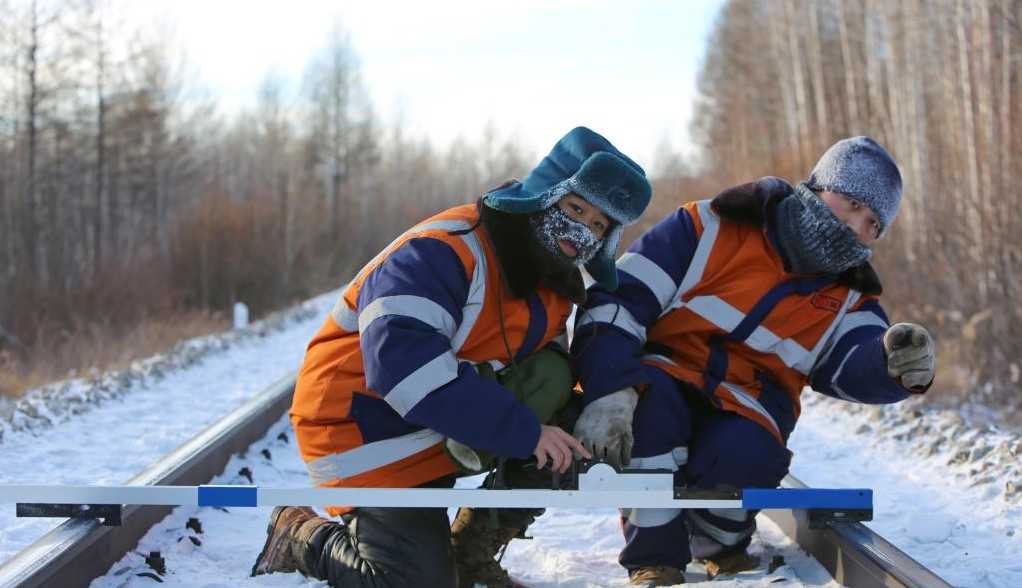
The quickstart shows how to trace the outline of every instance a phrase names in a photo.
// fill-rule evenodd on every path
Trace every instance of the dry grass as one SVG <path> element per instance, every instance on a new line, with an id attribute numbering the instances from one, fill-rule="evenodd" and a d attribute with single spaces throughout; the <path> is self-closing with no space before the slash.
<path id="1" fill-rule="evenodd" d="M 39 341 L 19 357 L 9 352 L 0 352 L 0 395 L 17 396 L 28 390 L 53 382 L 93 371 L 102 372 L 126 368 L 132 362 L 170 349 L 179 341 L 224 330 L 230 325 L 225 316 L 198 311 L 187 311 L 143 321 L 128 327 L 116 328 L 100 324 L 82 325 L 73 332 L 64 331 L 47 337 L 40 337 Z"/>

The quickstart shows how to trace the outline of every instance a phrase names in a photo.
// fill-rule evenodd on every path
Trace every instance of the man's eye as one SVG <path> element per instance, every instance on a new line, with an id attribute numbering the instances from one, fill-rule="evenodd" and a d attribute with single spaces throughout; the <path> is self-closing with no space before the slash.
<path id="1" fill-rule="evenodd" d="M 856 200 L 852 199 L 849 200 L 851 207 L 855 210 L 859 209 L 861 207 L 861 203 Z"/>
<path id="2" fill-rule="evenodd" d="M 581 214 L 583 211 L 581 207 L 577 205 L 571 205 L 573 211 L 578 214 Z"/>

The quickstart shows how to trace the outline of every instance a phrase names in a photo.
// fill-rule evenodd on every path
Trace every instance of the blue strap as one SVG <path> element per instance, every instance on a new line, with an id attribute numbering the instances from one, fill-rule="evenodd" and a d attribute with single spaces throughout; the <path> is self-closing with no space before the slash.
<path id="1" fill-rule="evenodd" d="M 706 367 L 704 371 L 704 381 L 703 392 L 711 399 L 715 398 L 713 392 L 720 384 L 724 379 L 728 368 L 728 355 L 723 346 L 726 337 L 719 335 L 714 335 L 710 337 L 710 353 Z"/>
<path id="2" fill-rule="evenodd" d="M 742 321 L 731 332 L 724 335 L 712 335 L 709 340 L 710 352 L 704 374 L 703 392 L 711 399 L 715 399 L 713 392 L 726 377 L 728 366 L 728 352 L 723 348 L 726 341 L 744 342 L 784 297 L 793 294 L 807 295 L 831 284 L 834 279 L 827 277 L 794 279 L 777 285 L 760 298 Z"/>
<path id="3" fill-rule="evenodd" d="M 769 313 L 782 299 L 792 294 L 808 295 L 833 283 L 833 279 L 829 277 L 818 277 L 814 278 L 801 278 L 781 283 L 770 290 L 757 302 L 746 316 L 728 336 L 730 340 L 745 341 L 763 321 Z"/>
<path id="4" fill-rule="evenodd" d="M 546 309 L 541 300 L 536 292 L 532 292 L 528 297 L 529 311 L 529 321 L 526 335 L 522 344 L 515 356 L 515 362 L 521 362 L 534 352 L 547 328 L 547 316 Z"/>

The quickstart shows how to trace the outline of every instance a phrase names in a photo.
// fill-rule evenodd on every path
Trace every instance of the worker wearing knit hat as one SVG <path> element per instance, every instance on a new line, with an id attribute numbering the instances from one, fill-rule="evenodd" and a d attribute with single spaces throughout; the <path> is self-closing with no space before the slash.
<path id="1" fill-rule="evenodd" d="M 924 327 L 910 323 L 890 324 L 879 300 L 881 282 L 869 262 L 874 247 L 895 220 L 901 201 L 902 184 L 897 165 L 884 148 L 866 136 L 839 141 L 824 153 L 805 181 L 795 185 L 771 176 L 724 190 L 712 199 L 686 203 L 641 235 L 617 263 L 620 285 L 615 293 L 591 286 L 575 326 L 572 351 L 585 405 L 573 432 L 594 456 L 634 468 L 660 468 L 675 471 L 690 489 L 775 488 L 787 473 L 792 455 L 786 444 L 801 413 L 801 398 L 805 387 L 839 399 L 871 404 L 892 403 L 926 391 L 934 379 L 934 342 Z M 680 584 L 691 558 L 703 560 L 708 574 L 733 573 L 760 565 L 748 549 L 755 527 L 755 514 L 722 510 L 625 509 L 621 519 L 626 544 L 619 558 L 633 585 L 656 586 Z"/>

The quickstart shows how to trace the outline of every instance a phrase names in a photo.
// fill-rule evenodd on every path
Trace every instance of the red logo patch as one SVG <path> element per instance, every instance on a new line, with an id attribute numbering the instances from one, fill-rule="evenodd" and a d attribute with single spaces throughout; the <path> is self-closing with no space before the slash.
<path id="1" fill-rule="evenodd" d="M 811 303 L 815 308 L 835 313 L 839 312 L 842 306 L 842 301 L 836 298 L 821 293 L 817 293 L 811 298 Z"/>

